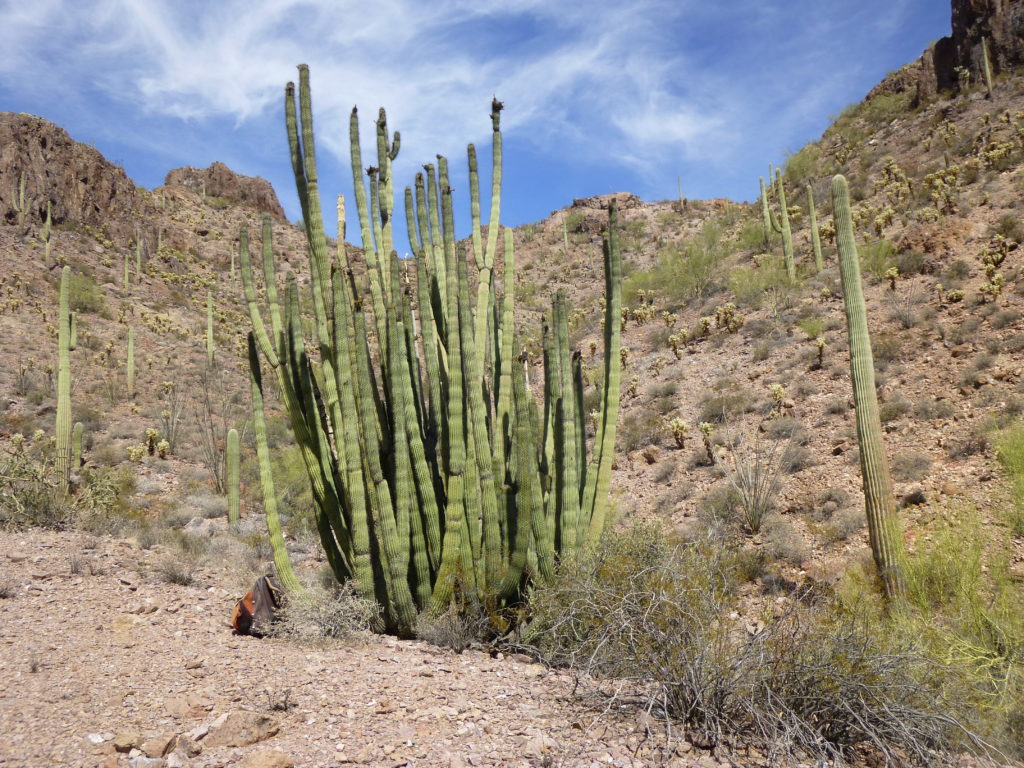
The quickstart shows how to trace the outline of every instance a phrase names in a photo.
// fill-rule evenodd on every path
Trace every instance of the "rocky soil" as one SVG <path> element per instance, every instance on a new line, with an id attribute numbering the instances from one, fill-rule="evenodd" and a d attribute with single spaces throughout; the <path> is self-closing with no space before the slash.
<path id="1" fill-rule="evenodd" d="M 142 549 L 133 541 L 75 533 L 34 531 L 0 534 L 0 582 L 8 596 L 0 600 L 0 765 L 158 768 L 162 766 L 280 768 L 284 766 L 639 766 L 643 765 L 718 766 L 718 761 L 680 741 L 671 750 L 653 722 L 588 708 L 574 692 L 574 678 L 532 662 L 529 657 L 472 650 L 459 654 L 422 643 L 365 635 L 335 646 L 233 636 L 228 620 L 235 600 L 226 566 L 201 571 L 191 587 L 160 583 L 153 575 L 154 562 L 162 556 L 161 547 Z"/>

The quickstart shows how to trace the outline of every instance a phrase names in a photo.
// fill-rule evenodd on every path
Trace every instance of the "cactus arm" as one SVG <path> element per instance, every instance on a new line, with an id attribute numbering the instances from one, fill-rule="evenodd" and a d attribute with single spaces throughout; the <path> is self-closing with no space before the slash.
<path id="1" fill-rule="evenodd" d="M 262 264 L 273 339 L 276 344 L 280 344 L 283 337 L 283 325 L 277 289 L 276 274 L 273 256 L 272 229 L 271 217 L 265 214 L 262 221 Z"/>
<path id="2" fill-rule="evenodd" d="M 843 176 L 837 174 L 832 181 L 832 192 L 842 284 L 850 347 L 851 368 L 861 469 L 871 549 L 887 599 L 899 599 L 906 593 L 903 572 L 904 551 L 903 538 L 884 447 L 876 393 L 872 354 L 851 215 L 847 182 Z"/>
<path id="3" fill-rule="evenodd" d="M 276 501 L 276 491 L 273 479 L 264 412 L 261 368 L 254 338 L 251 332 L 248 337 L 248 347 L 250 370 L 250 384 L 255 438 L 264 502 L 264 510 L 278 577 L 285 590 L 300 594 L 305 593 L 292 568 L 283 537 Z"/>
<path id="4" fill-rule="evenodd" d="M 130 400 L 134 400 L 135 396 L 135 343 L 134 327 L 129 327 L 127 339 L 126 366 L 126 375 L 127 395 Z"/>
<path id="5" fill-rule="evenodd" d="M 600 416 L 601 430 L 601 445 L 595 447 L 595 453 L 599 453 L 594 471 L 595 481 L 593 498 L 588 498 L 584 510 L 589 514 L 588 545 L 592 546 L 596 544 L 603 532 L 609 505 L 608 497 L 615 443 L 620 391 L 621 367 L 621 287 L 622 263 L 618 240 L 618 222 L 616 205 L 613 201 L 609 206 L 608 236 L 605 247 L 606 304 L 605 331 L 605 365 L 603 399 Z"/>
<path id="6" fill-rule="evenodd" d="M 781 229 L 783 241 L 784 260 L 789 280 L 795 280 L 796 276 L 791 230 L 783 180 L 780 171 L 776 170 L 776 186 L 780 209 Z"/>
<path id="7" fill-rule="evenodd" d="M 761 197 L 760 196 L 762 211 L 765 248 L 767 248 L 770 241 L 771 232 L 773 228 L 770 212 L 767 191 L 763 177 L 759 178 Z"/>
<path id="8" fill-rule="evenodd" d="M 240 242 L 239 249 L 243 289 L 253 331 L 261 351 L 272 368 L 276 369 L 279 365 L 279 359 L 273 343 L 269 337 L 258 306 L 252 273 L 252 267 L 247 228 L 243 225 L 240 231 Z"/>

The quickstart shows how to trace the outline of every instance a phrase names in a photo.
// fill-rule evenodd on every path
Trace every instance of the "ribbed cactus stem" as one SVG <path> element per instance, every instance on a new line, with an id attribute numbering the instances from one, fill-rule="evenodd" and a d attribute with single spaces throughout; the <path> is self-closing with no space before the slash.
<path id="1" fill-rule="evenodd" d="M 62 488 L 66 490 L 70 481 L 72 448 L 71 447 L 71 381 L 70 352 L 74 347 L 73 316 L 70 310 L 70 268 L 66 265 L 61 272 L 58 324 L 58 361 L 57 400 L 55 434 L 56 438 L 55 466 Z"/>
<path id="2" fill-rule="evenodd" d="M 870 543 L 886 597 L 890 599 L 900 598 L 906 593 L 903 572 L 904 551 L 903 538 L 884 446 L 876 392 L 872 353 L 850 207 L 848 185 L 843 175 L 836 175 L 831 183 L 841 277 L 850 346 L 850 359 L 860 460 Z"/>
<path id="3" fill-rule="evenodd" d="M 237 527 L 240 517 L 240 491 L 239 484 L 240 454 L 239 435 L 237 429 L 233 428 L 228 431 L 226 447 L 226 478 L 228 505 L 228 522 L 233 529 Z"/>
<path id="4" fill-rule="evenodd" d="M 776 171 L 776 187 L 780 210 L 781 231 L 783 242 L 784 261 L 788 277 L 793 281 L 796 277 L 795 264 L 791 230 L 785 193 L 784 183 L 780 169 Z"/>
<path id="5" fill-rule="evenodd" d="M 772 225 L 767 189 L 763 177 L 759 178 L 760 187 L 764 237 L 764 245 L 766 249 L 769 246 L 771 237 Z"/>
<path id="6" fill-rule="evenodd" d="M 822 249 L 820 235 L 817 223 L 812 184 L 808 184 L 807 189 L 809 212 L 809 218 L 815 267 L 818 273 L 824 268 Z"/>
<path id="7" fill-rule="evenodd" d="M 129 327 L 127 339 L 126 364 L 126 374 L 127 396 L 132 401 L 135 397 L 135 336 L 133 327 Z"/>
<path id="8" fill-rule="evenodd" d="M 287 591 L 301 593 L 305 592 L 293 571 L 283 537 L 276 501 L 276 493 L 268 444 L 263 402 L 263 389 L 260 363 L 253 335 L 249 333 L 248 344 L 254 433 L 264 502 L 264 511 L 276 570 L 280 582 Z"/>
<path id="9" fill-rule="evenodd" d="M 987 98 L 991 98 L 993 89 L 992 75 L 990 59 L 988 46 L 987 37 L 983 36 L 981 41 L 982 45 L 982 55 L 983 71 L 986 87 L 986 94 Z"/>

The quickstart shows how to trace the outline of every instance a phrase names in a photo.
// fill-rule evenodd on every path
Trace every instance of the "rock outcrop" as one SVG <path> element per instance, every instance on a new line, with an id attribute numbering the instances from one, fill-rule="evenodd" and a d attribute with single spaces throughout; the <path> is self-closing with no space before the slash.
<path id="1" fill-rule="evenodd" d="M 129 235 L 135 227 L 131 220 L 144 204 L 135 185 L 120 167 L 108 161 L 94 147 L 73 140 L 64 129 L 42 118 L 26 114 L 3 112 L 0 116 L 0 220 L 7 224 L 24 223 L 28 226 L 39 225 L 45 219 L 48 201 L 54 224 L 86 224 L 99 227 L 105 225 L 112 234 Z M 24 217 L 19 213 L 22 177 L 24 180 Z"/>
<path id="2" fill-rule="evenodd" d="M 223 163 L 214 162 L 208 168 L 200 169 L 189 167 L 174 169 L 167 174 L 165 184 L 169 186 L 181 186 L 208 197 L 220 197 L 227 201 L 252 208 L 262 213 L 267 213 L 279 221 L 285 221 L 285 213 L 270 182 L 262 178 L 242 175 L 234 172 Z"/>
<path id="3" fill-rule="evenodd" d="M 986 38 L 993 75 L 1024 65 L 1024 0 L 952 0 L 951 34 L 938 40 L 917 59 L 887 77 L 868 94 L 868 98 L 885 93 L 914 92 L 916 104 L 926 100 L 943 90 L 952 90 L 959 87 L 957 67 L 968 69 L 975 81 L 982 79 L 983 65 L 982 40 Z"/>

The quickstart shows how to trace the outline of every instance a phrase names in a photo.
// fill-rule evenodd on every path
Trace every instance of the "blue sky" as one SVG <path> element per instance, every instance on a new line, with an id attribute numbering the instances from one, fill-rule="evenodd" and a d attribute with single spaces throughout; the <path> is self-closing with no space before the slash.
<path id="1" fill-rule="evenodd" d="M 404 140 L 395 170 L 397 204 L 419 166 L 441 152 L 451 159 L 457 198 L 468 211 L 464 145 L 475 141 L 484 167 L 489 168 L 490 96 L 504 100 L 505 177 L 502 222 L 511 226 L 540 219 L 578 197 L 617 191 L 632 191 L 648 201 L 676 197 L 678 175 L 687 197 L 749 199 L 757 195 L 757 177 L 823 131 L 832 115 L 861 98 L 887 72 L 917 57 L 929 42 L 949 33 L 950 6 L 941 0 L 601 0 L 568 3 L 537 0 L 375 0 L 176 0 L 0 0 L 0 109 L 39 114 L 65 127 L 76 140 L 90 142 L 146 188 L 159 185 L 170 168 L 223 161 L 236 171 L 270 178 L 292 220 L 299 216 L 283 130 L 283 87 L 301 61 L 311 65 L 322 191 L 350 195 L 347 116 L 354 104 L 363 115 L 364 159 L 374 151 L 372 119 L 381 105 Z M 456 225 L 466 234 L 466 215 Z"/>

